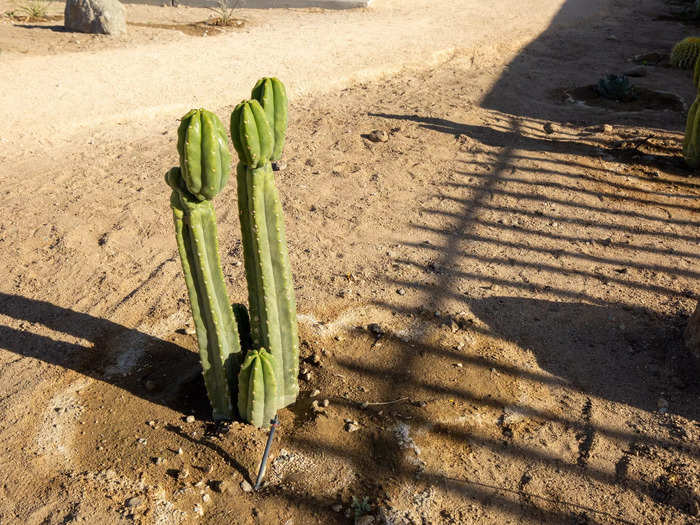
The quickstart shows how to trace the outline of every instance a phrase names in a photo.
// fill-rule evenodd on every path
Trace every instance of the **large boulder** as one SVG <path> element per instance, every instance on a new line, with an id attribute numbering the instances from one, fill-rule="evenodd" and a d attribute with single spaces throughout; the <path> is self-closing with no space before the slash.
<path id="1" fill-rule="evenodd" d="M 64 16 L 64 25 L 67 30 L 88 33 L 107 34 L 117 36 L 126 34 L 126 19 L 124 6 L 117 0 L 66 0 Z"/>
<path id="2" fill-rule="evenodd" d="M 685 341 L 687 348 L 695 358 L 698 363 L 700 363 L 700 302 L 699 302 L 693 314 L 690 318 L 685 333 Z"/>

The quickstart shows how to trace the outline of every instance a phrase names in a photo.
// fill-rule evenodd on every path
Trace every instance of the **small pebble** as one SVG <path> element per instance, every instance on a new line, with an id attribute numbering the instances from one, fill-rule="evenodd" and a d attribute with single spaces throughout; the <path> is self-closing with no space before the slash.
<path id="1" fill-rule="evenodd" d="M 354 432 L 360 429 L 359 425 L 356 422 L 352 421 L 347 421 L 344 428 L 346 432 Z"/>
<path id="2" fill-rule="evenodd" d="M 311 392 L 310 396 L 311 398 L 316 397 L 319 395 L 320 395 L 320 390 L 316 389 L 315 389 Z"/>
<path id="3" fill-rule="evenodd" d="M 380 325 L 376 323 L 371 323 L 367 325 L 367 329 L 375 335 L 379 337 L 380 336 L 384 334 L 384 331 Z"/>
<path id="4" fill-rule="evenodd" d="M 543 127 L 543 130 L 546 132 L 544 133 L 550 134 L 554 132 L 555 130 L 551 122 L 546 122 Z"/>
<path id="5" fill-rule="evenodd" d="M 243 480 L 240 484 L 241 489 L 245 492 L 248 493 L 252 492 L 253 489 L 251 485 L 248 481 L 244 480 Z"/>
<path id="6" fill-rule="evenodd" d="M 147 440 L 144 438 L 138 438 L 138 443 L 143 445 L 147 444 Z"/>
<path id="7" fill-rule="evenodd" d="M 203 514 L 203 509 L 201 505 L 197 504 L 195 504 L 193 508 L 194 513 L 200 516 L 204 515 Z"/>
<path id="8" fill-rule="evenodd" d="M 183 454 L 183 450 L 182 448 L 178 448 L 177 453 L 178 455 L 182 455 Z"/>
<path id="9" fill-rule="evenodd" d="M 195 421 L 195 417 L 192 415 L 188 415 L 185 419 L 186 423 L 194 423 Z"/>
<path id="10" fill-rule="evenodd" d="M 454 363 L 453 366 L 459 368 L 463 368 L 463 364 L 461 363 Z"/>
<path id="11" fill-rule="evenodd" d="M 375 142 L 388 142 L 389 136 L 387 132 L 383 130 L 374 130 L 366 136 L 370 141 Z"/>
<path id="12" fill-rule="evenodd" d="M 319 364 L 321 360 L 319 355 L 318 354 L 314 354 L 311 358 L 311 363 L 314 364 Z"/>
<path id="13" fill-rule="evenodd" d="M 401 288 L 400 287 L 397 291 L 397 294 L 402 296 L 406 294 L 406 293 L 405 289 Z"/>
<path id="14" fill-rule="evenodd" d="M 304 372 L 306 373 L 302 373 L 301 378 L 306 381 L 310 381 L 312 376 L 310 372 Z"/>
<path id="15" fill-rule="evenodd" d="M 186 479 L 189 475 L 189 474 L 188 470 L 183 468 L 184 469 L 179 470 L 177 474 L 177 479 L 182 480 L 182 479 Z"/>
<path id="16" fill-rule="evenodd" d="M 211 500 L 211 498 L 209 494 L 206 493 L 202 495 L 202 499 L 204 503 L 209 503 Z"/>
<path id="17" fill-rule="evenodd" d="M 196 333 L 196 329 L 191 327 L 186 327 L 185 329 L 185 333 L 188 335 L 195 335 Z"/>
<path id="18" fill-rule="evenodd" d="M 602 127 L 602 132 L 606 134 L 609 134 L 613 132 L 613 126 L 609 124 L 604 124 Z"/>
<path id="19" fill-rule="evenodd" d="M 287 166 L 287 162 L 285 158 L 283 158 L 278 160 L 271 163 L 273 171 L 279 171 L 284 170 Z"/>
<path id="20" fill-rule="evenodd" d="M 139 496 L 135 496 L 130 498 L 126 501 L 126 506 L 129 507 L 137 507 L 143 503 L 143 497 Z"/>
<path id="21" fill-rule="evenodd" d="M 150 419 L 147 423 L 148 426 L 152 428 L 155 428 L 156 424 L 155 421 L 151 420 Z"/>
<path id="22" fill-rule="evenodd" d="M 328 407 L 330 403 L 328 399 L 324 399 L 321 404 L 324 407 Z"/>

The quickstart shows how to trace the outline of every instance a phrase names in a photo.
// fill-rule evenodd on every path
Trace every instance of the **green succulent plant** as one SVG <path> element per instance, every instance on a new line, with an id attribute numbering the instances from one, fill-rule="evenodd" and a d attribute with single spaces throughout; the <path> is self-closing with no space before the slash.
<path id="1" fill-rule="evenodd" d="M 599 80 L 596 86 L 596 91 L 603 97 L 611 100 L 622 101 L 628 101 L 636 98 L 636 93 L 633 85 L 630 83 L 629 78 L 624 75 L 619 75 L 609 74 Z"/>

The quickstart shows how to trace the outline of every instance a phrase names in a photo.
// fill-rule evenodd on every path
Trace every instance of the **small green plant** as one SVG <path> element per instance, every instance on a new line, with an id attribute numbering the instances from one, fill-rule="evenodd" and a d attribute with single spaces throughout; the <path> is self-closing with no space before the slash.
<path id="1" fill-rule="evenodd" d="M 217 6 L 208 8 L 218 15 L 215 19 L 216 25 L 225 26 L 240 25 L 240 21 L 233 16 L 235 11 L 239 6 L 241 0 L 217 0 Z"/>
<path id="2" fill-rule="evenodd" d="M 14 2 L 12 10 L 5 13 L 10 18 L 27 22 L 33 22 L 44 21 L 48 19 L 48 14 L 49 4 L 48 0 L 27 0 Z"/>
<path id="3" fill-rule="evenodd" d="M 596 86 L 596 90 L 602 97 L 618 101 L 626 101 L 633 100 L 637 97 L 634 88 L 627 77 L 624 75 L 619 75 L 609 74 L 599 80 Z"/>
<path id="4" fill-rule="evenodd" d="M 700 53 L 700 37 L 687 37 L 676 44 L 671 51 L 670 62 L 672 66 L 682 69 L 689 69 L 693 67 L 697 58 Z"/>
<path id="5" fill-rule="evenodd" d="M 353 495 L 352 502 L 350 508 L 354 514 L 354 518 L 357 519 L 371 512 L 371 505 L 368 497 L 364 497 L 360 499 L 354 496 Z"/>

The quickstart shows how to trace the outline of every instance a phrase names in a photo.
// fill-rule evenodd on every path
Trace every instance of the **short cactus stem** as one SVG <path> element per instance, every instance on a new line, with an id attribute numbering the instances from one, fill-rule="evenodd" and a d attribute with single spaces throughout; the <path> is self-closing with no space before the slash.
<path id="1" fill-rule="evenodd" d="M 241 366 L 238 378 L 238 408 L 239 414 L 243 420 L 259 428 L 267 428 L 274 417 L 279 406 L 280 402 L 275 371 L 276 366 L 275 357 L 262 348 L 258 350 L 249 350 Z"/>
<path id="2" fill-rule="evenodd" d="M 259 80 L 252 90 L 251 98 L 257 100 L 262 107 L 272 130 L 274 143 L 270 160 L 274 162 L 281 158 L 285 140 L 287 124 L 287 112 L 288 102 L 285 88 L 283 83 L 276 78 L 266 77 Z"/>

